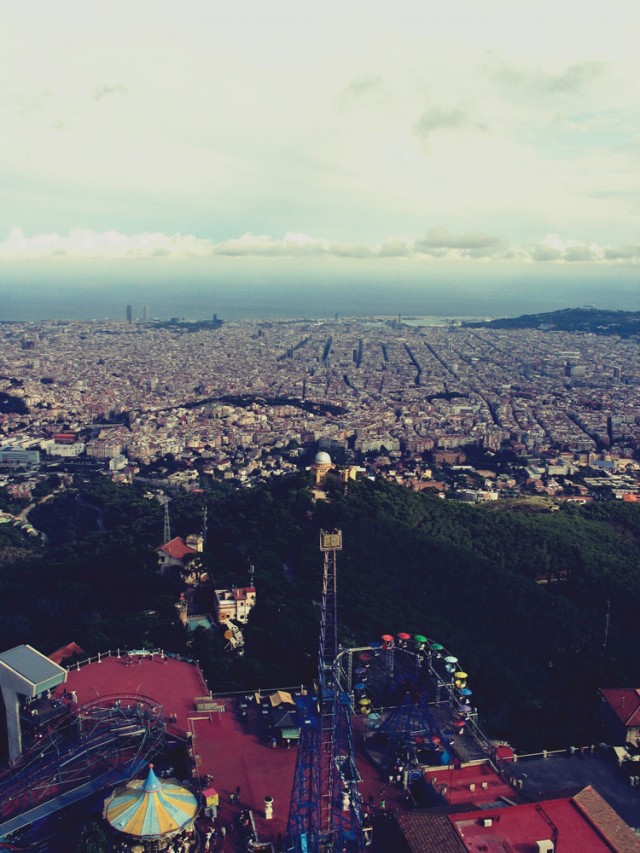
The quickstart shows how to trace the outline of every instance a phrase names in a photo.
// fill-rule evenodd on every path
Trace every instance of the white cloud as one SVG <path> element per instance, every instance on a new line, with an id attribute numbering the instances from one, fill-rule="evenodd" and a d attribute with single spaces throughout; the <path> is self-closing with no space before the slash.
<path id="1" fill-rule="evenodd" d="M 630 261 L 640 259 L 640 244 L 631 246 L 624 246 L 616 248 L 606 248 L 604 255 L 607 260 L 611 260 Z"/>
<path id="2" fill-rule="evenodd" d="M 381 244 L 378 254 L 382 257 L 407 257 L 413 253 L 414 246 L 414 242 L 405 237 L 394 236 L 390 238 Z"/>
<path id="3" fill-rule="evenodd" d="M 428 231 L 424 238 L 417 240 L 414 245 L 416 251 L 428 254 L 441 254 L 449 250 L 456 250 L 464 257 L 471 257 L 494 256 L 502 251 L 504 241 L 497 236 L 480 231 L 476 231 L 458 235 L 451 234 L 446 228 L 436 227 Z"/>
<path id="4" fill-rule="evenodd" d="M 96 232 L 89 229 L 74 229 L 66 235 L 43 233 L 28 236 L 19 228 L 12 228 L 4 242 L 0 240 L 0 261 L 16 263 L 39 260 L 63 261 L 86 260 L 112 261 L 157 258 L 172 261 L 225 257 L 242 259 L 259 258 L 294 258 L 307 260 L 311 266 L 320 258 L 350 259 L 355 263 L 364 259 L 376 259 L 381 263 L 388 263 L 394 259 L 418 262 L 463 261 L 469 264 L 476 262 L 529 262 L 583 263 L 603 265 L 635 265 L 640 263 L 640 246 L 602 246 L 593 242 L 562 238 L 556 234 L 550 234 L 532 246 L 513 244 L 508 240 L 480 229 L 456 234 L 439 225 L 428 230 L 423 237 L 412 239 L 405 236 L 392 236 L 378 244 L 353 243 L 334 241 L 290 231 L 279 239 L 247 232 L 240 237 L 217 242 L 187 234 L 140 233 L 128 235 L 117 231 Z"/>
<path id="5" fill-rule="evenodd" d="M 249 256 L 309 256 L 327 254 L 329 244 L 325 241 L 298 233 L 287 233 L 281 240 L 275 240 L 269 236 L 246 233 L 239 238 L 227 240 L 217 244 L 211 244 L 212 252 L 219 255 L 227 255 L 244 257 Z"/>
<path id="6" fill-rule="evenodd" d="M 619 255 L 620 250 L 603 248 L 595 243 L 576 240 L 564 240 L 555 234 L 551 234 L 531 249 L 531 258 L 535 261 L 547 262 L 551 261 L 560 262 L 567 262 L 600 263 L 608 261 L 623 260 L 634 262 L 640 261 L 640 250 L 635 255 L 628 255 L 623 258 Z"/>
<path id="7" fill-rule="evenodd" d="M 171 258 L 201 257 L 211 254 L 212 248 L 209 242 L 190 235 L 167 235 L 160 233 L 146 233 L 127 235 L 114 231 L 97 233 L 89 229 L 74 229 L 66 236 L 53 233 L 42 233 L 27 237 L 20 228 L 13 228 L 5 241 L 0 243 L 0 259 L 12 261 L 49 258 L 88 259 L 113 259 L 160 256 Z"/>

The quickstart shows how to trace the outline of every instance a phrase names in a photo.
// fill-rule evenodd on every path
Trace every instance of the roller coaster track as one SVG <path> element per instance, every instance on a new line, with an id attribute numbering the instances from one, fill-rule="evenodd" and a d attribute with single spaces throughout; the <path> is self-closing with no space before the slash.
<path id="1" fill-rule="evenodd" d="M 163 710 L 153 699 L 139 695 L 119 695 L 100 698 L 69 711 L 51 725 L 42 727 L 30 747 L 14 765 L 0 773 L 0 840 L 21 827 L 101 788 L 124 782 L 133 777 L 163 746 L 165 733 Z"/>

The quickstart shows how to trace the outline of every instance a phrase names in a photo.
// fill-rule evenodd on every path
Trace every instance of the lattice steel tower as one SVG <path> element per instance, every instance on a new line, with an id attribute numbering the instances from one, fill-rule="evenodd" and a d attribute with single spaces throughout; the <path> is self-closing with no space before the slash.
<path id="1" fill-rule="evenodd" d="M 164 511 L 164 528 L 163 535 L 165 544 L 171 540 L 171 531 L 169 511 L 169 505 L 170 499 L 167 495 L 163 495 L 160 499 L 161 504 L 163 505 Z"/>
<path id="2" fill-rule="evenodd" d="M 337 552 L 342 549 L 342 532 L 335 531 L 320 531 L 320 549 L 324 556 L 320 633 L 318 657 L 318 698 L 309 701 L 300 737 L 287 834 L 288 851 L 316 853 L 360 853 L 365 849 L 361 815 L 350 720 L 351 707 L 349 694 L 339 692 L 336 681 L 335 664 L 338 653 L 337 626 Z"/>

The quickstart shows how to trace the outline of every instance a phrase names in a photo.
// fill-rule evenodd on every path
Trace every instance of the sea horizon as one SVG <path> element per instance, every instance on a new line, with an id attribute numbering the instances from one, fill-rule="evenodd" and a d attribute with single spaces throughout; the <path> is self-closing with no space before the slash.
<path id="1" fill-rule="evenodd" d="M 318 319 L 341 317 L 425 317 L 446 319 L 511 317 L 588 305 L 610 310 L 640 310 L 640 289 L 635 282 L 593 279 L 538 281 L 519 278 L 513 281 L 445 281 L 424 283 L 408 281 L 318 280 L 244 282 L 240 281 L 138 281 L 48 282 L 0 281 L 0 321 L 26 322 L 52 320 L 125 320 L 128 304 L 134 319 L 142 319 L 145 311 L 150 319 L 178 318 L 193 321 L 213 318 L 214 314 L 223 321 Z"/>

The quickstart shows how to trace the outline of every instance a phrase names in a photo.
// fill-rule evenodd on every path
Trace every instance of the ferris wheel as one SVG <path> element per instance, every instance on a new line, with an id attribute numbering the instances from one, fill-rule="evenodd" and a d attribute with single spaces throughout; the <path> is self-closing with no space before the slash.
<path id="1" fill-rule="evenodd" d="M 359 651 L 352 672 L 352 685 L 355 707 L 367 718 L 369 751 L 376 754 L 377 761 L 388 770 L 420 765 L 447 764 L 452 760 L 451 746 L 455 734 L 464 730 L 471 692 L 467 685 L 467 673 L 460 668 L 458 658 L 448 653 L 444 646 L 420 634 L 414 635 L 403 632 L 394 635 L 386 634 L 367 648 Z"/>

